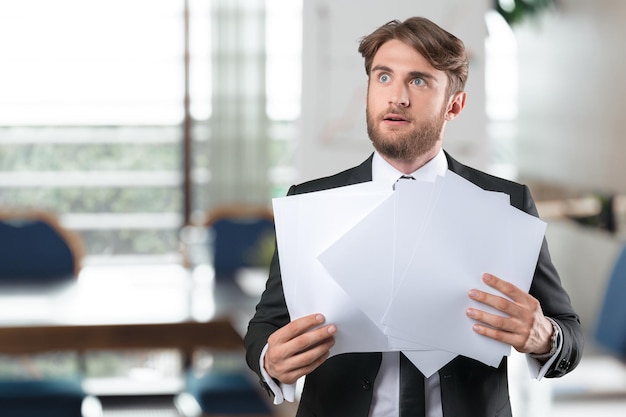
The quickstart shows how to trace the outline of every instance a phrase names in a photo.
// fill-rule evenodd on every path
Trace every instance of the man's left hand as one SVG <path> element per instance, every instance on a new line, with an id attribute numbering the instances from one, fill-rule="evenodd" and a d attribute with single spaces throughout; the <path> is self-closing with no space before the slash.
<path id="1" fill-rule="evenodd" d="M 509 299 L 475 289 L 469 291 L 469 298 L 492 307 L 506 315 L 502 316 L 471 308 L 466 311 L 467 316 L 477 321 L 472 329 L 477 333 L 511 345 L 518 351 L 522 353 L 528 353 L 541 354 L 549 352 L 551 348 L 551 338 L 553 327 L 550 321 L 544 316 L 539 301 L 529 294 L 523 291 L 511 283 L 490 274 L 485 274 L 481 277 L 487 285 L 506 295 Z"/>

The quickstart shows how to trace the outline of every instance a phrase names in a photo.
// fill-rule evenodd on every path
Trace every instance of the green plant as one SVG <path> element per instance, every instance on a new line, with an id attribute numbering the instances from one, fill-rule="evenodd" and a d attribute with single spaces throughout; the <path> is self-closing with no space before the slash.
<path id="1" fill-rule="evenodd" d="M 495 10 L 499 12 L 509 24 L 512 26 L 549 9 L 553 9 L 556 4 L 556 0 L 494 0 L 494 4 Z"/>

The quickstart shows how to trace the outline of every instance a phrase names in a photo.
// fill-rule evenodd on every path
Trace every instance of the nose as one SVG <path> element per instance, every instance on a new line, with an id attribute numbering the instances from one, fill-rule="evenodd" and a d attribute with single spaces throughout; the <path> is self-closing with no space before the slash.
<path id="1" fill-rule="evenodd" d="M 392 91 L 389 100 L 389 104 L 396 105 L 400 107 L 408 107 L 410 104 L 408 91 L 408 87 L 400 82 L 399 85 L 395 86 Z"/>

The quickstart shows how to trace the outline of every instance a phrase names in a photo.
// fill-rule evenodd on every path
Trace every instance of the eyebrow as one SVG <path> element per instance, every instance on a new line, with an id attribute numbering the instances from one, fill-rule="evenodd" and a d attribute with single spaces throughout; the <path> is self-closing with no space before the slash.
<path id="1" fill-rule="evenodd" d="M 427 72 L 417 71 L 409 71 L 409 79 L 420 78 L 427 79 L 437 81 L 437 80 L 433 74 Z M 377 65 L 371 68 L 371 73 L 378 71 L 393 73 L 392 69 L 384 65 Z"/>

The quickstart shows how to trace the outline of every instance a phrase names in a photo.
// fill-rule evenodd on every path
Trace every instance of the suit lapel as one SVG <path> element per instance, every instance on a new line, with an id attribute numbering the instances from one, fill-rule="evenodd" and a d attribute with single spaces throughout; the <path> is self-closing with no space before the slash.
<path id="1" fill-rule="evenodd" d="M 453 172 L 464 178 L 469 180 L 469 176 L 466 167 L 462 164 L 457 161 L 453 158 L 446 152 L 444 151 L 448 164 L 448 168 Z"/>
<path id="2" fill-rule="evenodd" d="M 351 185 L 366 182 L 372 181 L 372 170 L 373 152 L 369 158 L 359 165 L 353 169 L 346 185 Z"/>

